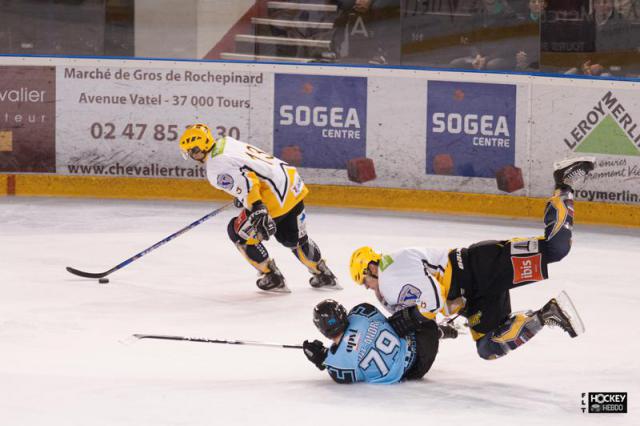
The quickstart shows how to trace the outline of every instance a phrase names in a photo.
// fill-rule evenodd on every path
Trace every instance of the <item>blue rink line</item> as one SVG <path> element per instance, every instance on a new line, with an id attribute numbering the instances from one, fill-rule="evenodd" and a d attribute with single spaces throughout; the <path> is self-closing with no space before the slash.
<path id="1" fill-rule="evenodd" d="M 572 75 L 552 73 L 534 72 L 515 72 L 484 70 L 477 70 L 446 68 L 425 67 L 419 66 L 387 65 L 357 64 L 325 63 L 295 63 L 271 61 L 262 62 L 256 61 L 246 61 L 240 60 L 234 61 L 210 59 L 196 59 L 140 57 L 113 57 L 70 55 L 57 55 L 59 56 L 33 54 L 29 55 L 7 54 L 0 54 L 0 57 L 29 58 L 72 59 L 115 60 L 142 61 L 167 62 L 210 63 L 243 64 L 282 65 L 297 67 L 325 67 L 375 69 L 407 70 L 412 71 L 443 72 L 479 74 L 487 74 L 511 76 L 528 76 L 554 78 L 602 81 L 618 81 L 640 83 L 640 78 L 632 77 L 607 76 L 603 77 L 597 77 L 582 75 Z"/>

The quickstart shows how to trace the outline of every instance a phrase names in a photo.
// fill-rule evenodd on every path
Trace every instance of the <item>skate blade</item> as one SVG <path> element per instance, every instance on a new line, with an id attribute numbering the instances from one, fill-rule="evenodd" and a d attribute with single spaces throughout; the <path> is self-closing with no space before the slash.
<path id="1" fill-rule="evenodd" d="M 555 299 L 559 306 L 568 318 L 576 334 L 576 336 L 585 333 L 585 328 L 584 324 L 575 307 L 572 301 L 568 295 L 565 291 L 561 291 L 559 295 Z"/>
<path id="2" fill-rule="evenodd" d="M 328 286 L 314 287 L 312 285 L 312 289 L 323 291 L 332 290 L 343 290 L 343 288 L 340 284 L 336 283 L 335 285 L 330 285 L 332 286 L 326 285 Z"/>
<path id="3" fill-rule="evenodd" d="M 265 290 L 261 290 L 270 293 L 282 293 L 286 294 L 287 293 L 291 293 L 291 291 L 285 284 L 284 286 L 275 288 L 273 289 Z"/>

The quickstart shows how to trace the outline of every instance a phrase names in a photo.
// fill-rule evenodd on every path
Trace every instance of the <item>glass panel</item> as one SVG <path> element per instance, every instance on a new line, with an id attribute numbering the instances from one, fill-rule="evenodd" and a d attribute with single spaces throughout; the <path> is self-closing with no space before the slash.
<path id="1" fill-rule="evenodd" d="M 597 75 L 598 73 L 628 76 L 636 76 L 640 71 L 640 22 L 636 8 L 638 3 L 633 0 L 593 0 L 592 7 L 592 17 L 595 29 L 595 55 L 588 59 L 591 61 L 590 68 L 591 73 Z"/>
<path id="2" fill-rule="evenodd" d="M 589 14 L 589 0 L 549 0 L 541 28 L 542 70 L 547 71 L 576 74 L 580 68 L 579 64 L 583 63 L 595 50 L 595 29 Z"/>
<path id="3" fill-rule="evenodd" d="M 403 16 L 403 63 L 451 68 L 530 71 L 539 69 L 539 37 L 540 5 L 538 0 L 526 1 L 526 0 L 507 2 L 503 0 L 407 0 Z"/>
<path id="4" fill-rule="evenodd" d="M 640 0 L 268 0 L 0 0 L 0 54 L 30 54 L 278 61 L 291 62 L 325 62 L 349 64 L 382 64 L 504 71 L 535 71 L 576 74 L 636 76 L 640 74 Z"/>
<path id="5" fill-rule="evenodd" d="M 337 16 L 334 23 L 333 48 L 339 61 L 345 63 L 360 64 L 364 63 L 375 64 L 401 64 L 400 49 L 401 27 L 400 0 L 388 0 L 366 1 L 343 0 L 336 2 L 338 6 Z"/>
<path id="6" fill-rule="evenodd" d="M 20 1 L 0 0 L 0 53 L 58 55 L 88 55 L 92 56 L 117 55 L 129 55 L 133 54 L 132 33 L 133 0 L 24 0 Z"/>
<path id="7" fill-rule="evenodd" d="M 636 0 L 550 0 L 549 7 L 542 28 L 542 67 L 544 71 L 597 76 L 602 75 L 637 76 L 640 64 L 640 24 L 636 10 Z"/>

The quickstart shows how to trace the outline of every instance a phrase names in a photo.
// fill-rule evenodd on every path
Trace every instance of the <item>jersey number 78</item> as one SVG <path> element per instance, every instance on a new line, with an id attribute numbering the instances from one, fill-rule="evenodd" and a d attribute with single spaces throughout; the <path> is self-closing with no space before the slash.
<path id="1" fill-rule="evenodd" d="M 382 354 L 391 355 L 400 344 L 398 338 L 385 329 L 379 335 L 375 343 L 375 347 L 370 350 L 358 365 L 364 370 L 368 369 L 373 362 L 383 377 L 389 373 L 389 369 L 384 360 Z"/>

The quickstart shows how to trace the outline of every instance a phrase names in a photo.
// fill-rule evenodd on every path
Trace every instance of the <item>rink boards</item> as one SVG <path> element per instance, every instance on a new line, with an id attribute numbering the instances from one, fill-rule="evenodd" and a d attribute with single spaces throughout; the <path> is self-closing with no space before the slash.
<path id="1" fill-rule="evenodd" d="M 309 204 L 477 214 L 538 218 L 552 187 L 552 162 L 577 155 L 596 155 L 598 165 L 592 177 L 575 185 L 577 199 L 590 208 L 580 208 L 580 222 L 640 226 L 640 100 L 638 83 L 629 81 L 387 68 L 149 60 L 1 57 L 0 62 L 0 194 L 185 199 L 221 199 L 226 197 L 209 186 L 200 167 L 182 159 L 177 150 L 177 138 L 187 123 L 207 122 L 219 136 L 227 135 L 246 141 L 299 167 L 304 180 L 312 186 Z"/>

